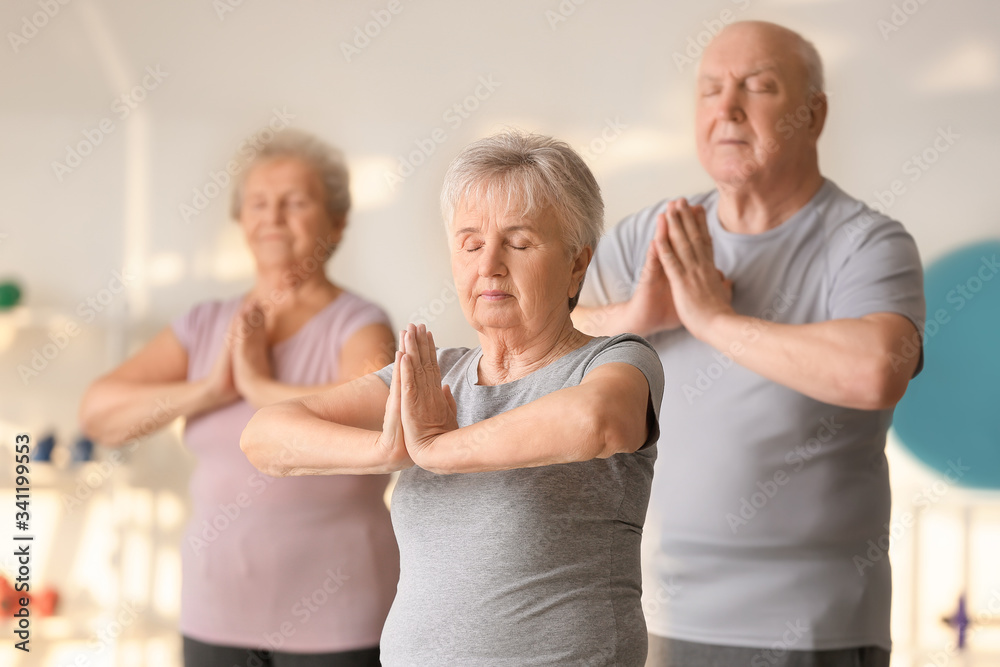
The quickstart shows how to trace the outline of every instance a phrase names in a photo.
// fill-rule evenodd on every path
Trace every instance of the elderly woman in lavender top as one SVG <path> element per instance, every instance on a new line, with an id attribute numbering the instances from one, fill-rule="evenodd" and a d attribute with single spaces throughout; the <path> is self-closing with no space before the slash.
<path id="1" fill-rule="evenodd" d="M 181 630 L 186 667 L 246 665 L 258 667 L 378 666 L 378 642 L 398 579 L 398 554 L 384 497 L 389 475 L 274 480 L 253 468 L 239 449 L 239 437 L 255 410 L 268 404 L 338 386 L 389 363 L 396 345 L 383 309 L 333 283 L 325 274 L 325 264 L 342 237 L 350 204 L 347 169 L 340 152 L 300 131 L 284 131 L 246 160 L 233 192 L 232 215 L 238 221 L 256 264 L 256 280 L 249 292 L 225 300 L 201 302 L 172 323 L 130 359 L 91 385 L 82 401 L 80 416 L 86 432 L 105 445 L 119 446 L 180 416 L 186 418 L 184 441 L 198 460 L 190 482 L 193 512 L 182 546 Z"/>
<path id="2" fill-rule="evenodd" d="M 508 132 L 473 143 L 456 158 L 446 176 L 441 200 L 456 286 L 465 316 L 478 333 L 478 348 L 437 348 L 427 329 L 411 325 L 402 332 L 394 364 L 351 383 L 259 410 L 245 430 L 240 444 L 254 465 L 273 476 L 401 472 L 392 499 L 392 518 L 400 547 L 401 581 L 381 639 L 383 665 L 611 665 L 640 666 L 646 657 L 646 635 L 640 602 L 640 536 L 649 494 L 658 433 L 656 415 L 662 394 L 662 368 L 652 348 L 638 336 L 590 337 L 574 329 L 570 315 L 602 227 L 603 207 L 597 182 L 579 156 L 565 144 L 546 137 Z"/>

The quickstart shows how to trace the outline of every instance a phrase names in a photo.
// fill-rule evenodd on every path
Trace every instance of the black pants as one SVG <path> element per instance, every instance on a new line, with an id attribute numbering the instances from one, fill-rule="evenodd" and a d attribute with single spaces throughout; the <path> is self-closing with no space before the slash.
<path id="1" fill-rule="evenodd" d="M 890 654 L 882 648 L 871 646 L 843 649 L 811 651 L 776 649 L 764 649 L 709 645 L 666 638 L 650 634 L 646 667 L 888 667 Z"/>
<path id="2" fill-rule="evenodd" d="M 209 644 L 184 636 L 183 641 L 183 655 L 185 667 L 380 667 L 379 647 L 351 651 L 331 653 L 294 653 Z"/>

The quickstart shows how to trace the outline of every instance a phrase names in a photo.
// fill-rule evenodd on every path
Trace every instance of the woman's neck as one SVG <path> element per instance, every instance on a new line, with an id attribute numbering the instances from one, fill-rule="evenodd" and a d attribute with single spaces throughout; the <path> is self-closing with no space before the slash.
<path id="1" fill-rule="evenodd" d="M 327 278 L 322 266 L 310 273 L 303 272 L 302 267 L 275 266 L 275 267 L 259 267 L 257 279 L 251 291 L 251 297 L 262 303 L 270 303 L 279 311 L 302 305 L 322 306 L 333 300 L 342 291 Z"/>
<path id="2" fill-rule="evenodd" d="M 570 352 L 582 346 L 592 338 L 574 328 L 568 314 L 565 321 L 533 335 L 521 329 L 505 329 L 498 332 L 488 331 L 479 335 L 483 352 L 478 369 L 478 385 L 496 385 L 514 381 L 550 364 Z"/>

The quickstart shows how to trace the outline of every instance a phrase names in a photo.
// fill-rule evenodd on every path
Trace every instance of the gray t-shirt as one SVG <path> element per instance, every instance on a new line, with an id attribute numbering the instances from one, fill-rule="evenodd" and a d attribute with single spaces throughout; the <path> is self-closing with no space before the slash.
<path id="1" fill-rule="evenodd" d="M 547 366 L 517 380 L 496 386 L 476 385 L 481 349 L 454 348 L 437 350 L 443 381 L 451 386 L 457 405 L 460 428 L 528 403 L 560 389 L 577 386 L 588 372 L 605 363 L 625 362 L 643 372 L 650 388 L 648 441 L 636 452 L 582 462 L 491 472 L 437 475 L 415 466 L 401 472 L 392 499 L 392 520 L 400 550 L 401 569 L 397 592 L 381 637 L 381 661 L 386 666 L 489 666 L 574 665 L 642 667 L 646 652 L 646 633 L 641 610 L 640 541 L 649 495 L 658 434 L 656 410 L 662 395 L 662 369 L 655 351 L 641 337 L 629 335 L 595 338 Z M 376 374 L 389 385 L 392 366 Z"/>
<path id="2" fill-rule="evenodd" d="M 660 419 L 665 447 L 657 463 L 643 545 L 643 604 L 650 633 L 711 644 L 815 650 L 875 644 L 889 649 L 890 568 L 884 550 L 891 499 L 884 446 L 893 411 L 861 411 L 825 404 L 765 378 L 732 361 L 734 357 L 695 339 L 684 328 L 649 336 L 663 363 L 666 381 Z M 782 225 L 758 235 L 731 234 L 718 223 L 716 191 L 688 199 L 705 207 L 717 265 L 734 283 L 733 308 L 739 313 L 781 323 L 800 324 L 886 312 L 902 314 L 922 330 L 924 307 L 921 266 L 915 243 L 900 224 L 872 211 L 827 180 L 810 202 Z M 628 300 L 638 278 L 658 214 L 665 210 L 666 201 L 623 220 L 600 244 L 585 283 L 581 305 L 597 305 Z M 745 331 L 747 344 L 761 334 L 751 328 Z"/>

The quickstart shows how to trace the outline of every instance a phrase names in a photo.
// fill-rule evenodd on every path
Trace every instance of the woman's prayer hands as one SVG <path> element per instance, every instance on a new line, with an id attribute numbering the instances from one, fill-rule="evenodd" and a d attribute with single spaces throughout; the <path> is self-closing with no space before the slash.
<path id="1" fill-rule="evenodd" d="M 400 462 L 400 468 L 408 467 L 407 463 L 413 464 L 406 447 L 401 415 L 401 361 L 403 354 L 404 334 L 400 333 L 400 350 L 396 351 L 389 392 L 389 396 L 387 400 L 382 432 L 377 440 L 376 447 L 390 462 Z"/>
<path id="2" fill-rule="evenodd" d="M 270 347 L 267 339 L 266 316 L 256 299 L 250 299 L 243 303 L 236 318 L 237 324 L 235 335 L 231 338 L 232 370 L 235 386 L 240 395 L 246 398 L 253 393 L 254 383 L 274 378 L 270 358 Z"/>
<path id="3" fill-rule="evenodd" d="M 426 457 L 433 444 L 442 434 L 458 429 L 456 404 L 449 386 L 442 384 L 433 337 L 424 327 L 411 324 L 401 333 L 400 348 L 396 355 L 383 429 L 378 443 L 388 453 L 397 453 L 401 445 L 417 465 Z"/>
<path id="4" fill-rule="evenodd" d="M 240 393 L 235 382 L 233 364 L 233 351 L 234 343 L 238 336 L 241 319 L 239 315 L 231 321 L 217 357 L 204 381 L 206 390 L 212 407 L 222 407 L 240 399 Z"/>

